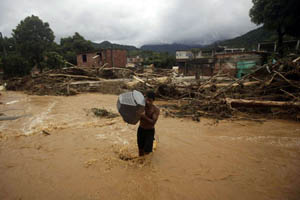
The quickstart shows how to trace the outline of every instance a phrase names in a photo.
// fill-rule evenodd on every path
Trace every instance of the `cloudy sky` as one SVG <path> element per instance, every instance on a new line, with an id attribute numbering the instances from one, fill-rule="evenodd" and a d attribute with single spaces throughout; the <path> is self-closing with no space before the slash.
<path id="1" fill-rule="evenodd" d="M 0 7 L 0 31 L 5 36 L 10 37 L 13 29 L 27 16 L 36 15 L 45 22 L 48 22 L 56 37 L 55 41 L 59 42 L 61 37 L 66 37 L 71 36 L 77 31 L 88 40 L 96 42 L 101 42 L 107 40 L 114 43 L 133 45 L 139 47 L 144 44 L 173 43 L 189 43 L 206 44 L 216 40 L 232 38 L 243 34 L 257 27 L 250 21 L 249 14 L 249 10 L 252 6 L 252 0 L 1 0 Z"/>

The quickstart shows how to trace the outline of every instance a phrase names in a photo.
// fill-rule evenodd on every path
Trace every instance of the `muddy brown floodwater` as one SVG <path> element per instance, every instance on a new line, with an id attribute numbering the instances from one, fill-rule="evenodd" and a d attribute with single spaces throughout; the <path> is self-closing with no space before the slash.
<path id="1" fill-rule="evenodd" d="M 14 92 L 3 92 L 1 96 L 0 112 L 8 116 L 23 116 L 19 119 L 0 121 L 0 199 L 20 199 L 24 200 L 43 199 L 66 199 L 79 200 L 108 199 L 112 200 L 129 199 L 140 200 L 147 199 L 220 199 L 225 200 L 242 199 L 246 200 L 275 199 L 300 199 L 300 123 L 280 120 L 267 120 L 263 123 L 247 121 L 221 121 L 217 123 L 213 120 L 201 118 L 201 122 L 194 122 L 189 119 L 182 119 L 166 118 L 161 115 L 156 126 L 158 145 L 156 150 L 153 154 L 143 158 L 137 158 L 136 134 L 137 126 L 125 124 L 120 117 L 109 119 L 95 117 L 90 113 L 91 108 L 104 108 L 117 113 L 116 106 L 117 96 L 113 95 L 93 94 L 85 94 L 69 97 L 39 96 L 32 96 Z M 161 105 L 166 102 L 156 102 Z"/>

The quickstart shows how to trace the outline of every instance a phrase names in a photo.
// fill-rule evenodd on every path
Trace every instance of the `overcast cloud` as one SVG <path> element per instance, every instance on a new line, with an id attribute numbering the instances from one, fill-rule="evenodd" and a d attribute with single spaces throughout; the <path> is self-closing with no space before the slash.
<path id="1" fill-rule="evenodd" d="M 48 22 L 56 37 L 55 41 L 59 42 L 61 37 L 66 37 L 71 36 L 78 32 L 88 40 L 96 42 L 101 42 L 107 40 L 114 43 L 133 45 L 138 47 L 144 44 L 171 43 L 189 43 L 206 44 L 218 40 L 232 38 L 243 34 L 257 27 L 250 21 L 249 14 L 249 10 L 252 6 L 252 0 L 83 0 L 85 1 L 74 0 L 1 0 L 0 15 L 0 31 L 5 36 L 10 37 L 13 29 L 27 16 L 36 15 L 45 22 Z"/>

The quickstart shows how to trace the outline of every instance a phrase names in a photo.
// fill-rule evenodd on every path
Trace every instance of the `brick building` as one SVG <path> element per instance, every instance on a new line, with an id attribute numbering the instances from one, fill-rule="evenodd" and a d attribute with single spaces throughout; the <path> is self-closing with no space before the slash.
<path id="1" fill-rule="evenodd" d="M 126 50 L 114 49 L 104 49 L 99 51 L 82 53 L 77 55 L 77 65 L 79 66 L 92 67 L 98 67 L 103 65 L 107 62 L 107 67 L 117 67 L 122 68 L 120 67 L 125 67 L 127 63 L 127 52 Z"/>

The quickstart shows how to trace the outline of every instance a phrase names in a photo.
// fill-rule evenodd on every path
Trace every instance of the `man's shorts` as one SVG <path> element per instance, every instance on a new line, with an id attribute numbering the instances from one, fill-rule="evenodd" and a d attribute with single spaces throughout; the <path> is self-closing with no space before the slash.
<path id="1" fill-rule="evenodd" d="M 152 152 L 154 136 L 155 134 L 155 129 L 144 129 L 140 127 L 139 126 L 137 133 L 137 138 L 138 148 L 144 150 L 144 152 L 148 153 Z"/>

